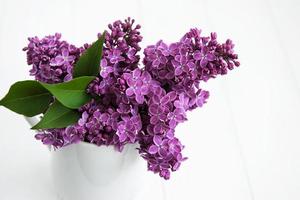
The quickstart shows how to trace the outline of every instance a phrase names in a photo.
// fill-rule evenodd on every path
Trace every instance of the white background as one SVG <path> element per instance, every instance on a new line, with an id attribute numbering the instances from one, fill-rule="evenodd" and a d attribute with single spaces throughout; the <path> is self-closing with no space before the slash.
<path id="1" fill-rule="evenodd" d="M 85 42 L 95 41 L 97 32 L 102 32 L 108 23 L 131 15 L 142 25 L 143 47 L 155 43 L 159 38 L 169 42 L 176 41 L 192 27 L 202 28 L 205 35 L 214 30 L 218 33 L 219 39 L 223 41 L 231 37 L 236 44 L 236 51 L 240 56 L 241 67 L 233 71 L 228 75 L 208 82 L 205 86 L 211 93 L 210 99 L 204 107 L 189 114 L 189 121 L 180 125 L 176 131 L 186 146 L 185 153 L 189 158 L 178 172 L 174 173 L 171 180 L 164 183 L 166 190 L 166 199 L 171 200 L 191 199 L 217 200 L 300 200 L 300 194 L 300 79 L 299 56 L 300 38 L 300 0 L 254 0 L 248 1 L 238 0 L 218 1 L 212 0 L 158 1 L 129 0 L 123 1 L 105 0 L 68 0 L 36 1 L 0 0 L 0 97 L 4 96 L 10 85 L 19 80 L 29 79 L 25 53 L 21 50 L 27 43 L 27 36 L 41 36 L 61 32 L 64 39 L 78 46 Z M 17 200 L 54 199 L 49 170 L 49 153 L 46 148 L 33 139 L 33 135 L 23 118 L 3 108 L 0 108 L 0 200 Z M 153 199 L 148 193 L 144 199 Z"/>

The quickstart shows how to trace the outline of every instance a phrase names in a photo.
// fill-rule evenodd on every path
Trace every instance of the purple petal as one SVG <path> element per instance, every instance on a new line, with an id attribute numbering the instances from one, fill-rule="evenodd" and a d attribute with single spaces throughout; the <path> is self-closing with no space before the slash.
<path id="1" fill-rule="evenodd" d="M 123 133 L 118 132 L 120 133 L 118 134 L 120 142 L 124 142 L 127 138 L 127 135 L 126 134 L 122 132 Z"/>
<path id="2" fill-rule="evenodd" d="M 177 124 L 176 120 L 172 119 L 171 119 L 169 123 L 170 127 L 171 128 L 175 128 Z"/>
<path id="3" fill-rule="evenodd" d="M 160 104 L 160 97 L 156 95 L 155 94 L 152 98 L 153 103 L 158 104 Z"/>
<path id="4" fill-rule="evenodd" d="M 176 162 L 172 168 L 173 171 L 177 171 L 179 168 L 181 164 L 180 162 Z"/>
<path id="5" fill-rule="evenodd" d="M 158 105 L 154 104 L 152 104 L 149 106 L 149 110 L 150 114 L 155 115 L 157 115 L 159 113 L 159 109 Z"/>
<path id="6" fill-rule="evenodd" d="M 58 69 L 55 70 L 55 75 L 58 76 L 62 75 L 63 71 L 62 70 L 58 68 Z"/>
<path id="7" fill-rule="evenodd" d="M 136 95 L 135 100 L 136 98 L 137 103 L 142 104 L 143 103 L 145 99 L 143 95 Z"/>
<path id="8" fill-rule="evenodd" d="M 124 72 L 123 77 L 125 80 L 131 79 L 131 74 L 129 73 L 125 73 Z"/>
<path id="9" fill-rule="evenodd" d="M 133 73 L 133 77 L 140 77 L 141 73 L 141 70 L 138 68 L 134 70 Z"/>
<path id="10" fill-rule="evenodd" d="M 207 53 L 209 54 L 206 54 L 206 57 L 208 61 L 214 61 L 215 59 L 215 55 L 211 53 Z"/>
<path id="11" fill-rule="evenodd" d="M 40 140 L 44 138 L 46 136 L 43 134 L 36 134 L 35 137 L 37 140 Z"/>
<path id="12" fill-rule="evenodd" d="M 63 49 L 62 50 L 62 56 L 64 57 L 68 57 L 69 55 L 69 51 L 65 48 Z"/>
<path id="13" fill-rule="evenodd" d="M 99 116 L 100 121 L 105 122 L 109 119 L 109 115 L 110 114 L 104 113 L 100 115 L 100 118 Z"/>
<path id="14" fill-rule="evenodd" d="M 194 69 L 196 66 L 194 62 L 188 62 L 187 65 L 190 69 Z"/>
<path id="15" fill-rule="evenodd" d="M 137 81 L 136 79 L 135 86 L 140 87 L 143 85 L 143 81 L 140 79 L 138 79 Z"/>
<path id="16" fill-rule="evenodd" d="M 38 67 L 34 64 L 31 70 L 30 71 L 30 75 L 36 75 L 36 74 L 38 71 Z M 50 62 L 50 65 L 52 65 L 52 62 Z M 51 60 L 54 61 L 54 59 Z"/>
<path id="17" fill-rule="evenodd" d="M 159 122 L 159 118 L 156 116 L 152 116 L 150 119 L 150 123 L 154 125 L 158 123 Z"/>
<path id="18" fill-rule="evenodd" d="M 141 87 L 140 91 L 142 95 L 147 95 L 149 92 L 149 87 L 144 85 L 144 86 Z"/>
<path id="19" fill-rule="evenodd" d="M 55 59 L 55 63 L 54 61 L 55 65 L 60 66 L 64 64 L 64 62 L 65 62 L 63 57 L 61 56 L 56 56 Z"/>
<path id="20" fill-rule="evenodd" d="M 151 76 L 149 72 L 145 71 L 144 71 L 142 76 L 144 81 L 147 82 L 151 80 Z"/>
<path id="21" fill-rule="evenodd" d="M 177 97 L 177 95 L 175 91 L 170 92 L 168 93 L 169 99 L 170 101 L 174 101 Z"/>
<path id="22" fill-rule="evenodd" d="M 106 59 L 102 59 L 100 64 L 102 68 L 103 67 L 106 67 L 107 65 L 107 60 Z"/>
<path id="23" fill-rule="evenodd" d="M 174 78 L 175 76 L 174 77 L 174 72 L 170 72 L 166 74 L 165 78 L 170 80 Z"/>
<path id="24" fill-rule="evenodd" d="M 134 93 L 134 89 L 132 88 L 128 88 L 126 91 L 126 95 L 128 96 L 132 96 Z"/>
<path id="25" fill-rule="evenodd" d="M 200 60 L 202 57 L 201 52 L 198 50 L 197 49 L 194 53 L 193 58 L 196 60 Z"/>
<path id="26" fill-rule="evenodd" d="M 176 60 L 171 60 L 171 62 L 174 68 L 179 67 L 180 66 L 179 62 L 175 61 Z"/>
<path id="27" fill-rule="evenodd" d="M 162 64 L 166 64 L 168 60 L 167 59 L 165 56 L 160 56 L 159 58 L 159 62 Z"/>
<path id="28" fill-rule="evenodd" d="M 168 97 L 170 96 L 166 95 L 165 96 L 161 98 L 161 104 L 164 105 L 168 103 L 169 103 L 170 98 Z"/>
<path id="29" fill-rule="evenodd" d="M 167 115 L 161 112 L 160 112 L 159 116 L 159 120 L 164 121 L 167 119 Z"/>
<path id="30" fill-rule="evenodd" d="M 126 81 L 128 85 L 128 86 L 132 87 L 136 85 L 136 81 L 132 79 L 132 77 L 128 78 L 130 79 L 126 79 L 128 80 Z"/>
<path id="31" fill-rule="evenodd" d="M 179 62 L 180 64 L 181 56 L 182 55 L 176 55 L 175 57 L 175 61 Z"/>
<path id="32" fill-rule="evenodd" d="M 174 132 L 171 128 L 166 134 L 166 136 L 169 140 L 170 139 L 174 138 Z"/>
<path id="33" fill-rule="evenodd" d="M 66 59 L 68 62 L 73 62 L 71 61 L 75 60 L 76 57 L 72 55 L 71 56 L 67 56 Z"/>
<path id="34" fill-rule="evenodd" d="M 180 61 L 181 66 L 182 65 L 186 64 L 187 60 L 187 57 L 185 56 L 181 56 Z"/>
<path id="35" fill-rule="evenodd" d="M 156 135 L 153 137 L 153 141 L 155 145 L 160 146 L 162 143 L 162 137 L 157 135 Z"/>
<path id="36" fill-rule="evenodd" d="M 155 67 L 156 68 L 160 65 L 160 61 L 157 59 L 155 60 L 154 60 L 152 64 L 154 68 Z"/>
<path id="37" fill-rule="evenodd" d="M 157 123 L 154 127 L 153 129 L 154 133 L 159 134 L 157 133 L 162 133 L 163 129 L 163 127 L 161 123 Z"/>
<path id="38" fill-rule="evenodd" d="M 162 148 L 160 148 L 158 152 L 160 156 L 164 157 L 167 156 L 168 153 L 166 149 Z"/>
<path id="39" fill-rule="evenodd" d="M 158 151 L 158 147 L 154 145 L 151 145 L 148 150 L 149 153 L 152 154 L 156 154 Z"/>
<path id="40" fill-rule="evenodd" d="M 209 61 L 205 58 L 204 58 L 200 61 L 200 65 L 202 68 L 206 67 L 206 66 L 208 62 Z"/>
<path id="41" fill-rule="evenodd" d="M 64 78 L 64 82 L 67 82 L 71 80 L 72 79 L 72 75 L 71 74 L 67 74 Z"/>
<path id="42" fill-rule="evenodd" d="M 121 51 L 118 49 L 114 49 L 113 51 L 113 55 L 116 56 L 120 56 L 121 55 Z"/>
<path id="43" fill-rule="evenodd" d="M 182 70 L 181 67 L 177 67 L 176 69 L 175 67 L 175 76 L 178 76 L 182 74 Z"/>

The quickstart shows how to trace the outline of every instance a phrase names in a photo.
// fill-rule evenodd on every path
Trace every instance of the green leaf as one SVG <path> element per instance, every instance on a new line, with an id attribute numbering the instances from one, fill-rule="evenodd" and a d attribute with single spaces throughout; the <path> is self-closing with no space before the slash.
<path id="1" fill-rule="evenodd" d="M 103 44 L 105 40 L 105 31 L 100 38 L 94 43 L 84 52 L 76 63 L 74 70 L 73 77 L 88 76 L 96 76 L 99 74 L 100 66 L 100 62 L 102 55 Z"/>
<path id="2" fill-rule="evenodd" d="M 72 109 L 76 109 L 87 103 L 87 102 L 91 100 L 91 96 L 90 96 L 86 93 L 86 89 L 88 85 L 95 77 L 91 76 L 84 76 L 82 77 L 76 78 L 68 82 L 61 83 L 57 84 L 49 84 L 41 83 L 41 85 L 45 87 L 53 96 L 65 106 Z"/>
<path id="3" fill-rule="evenodd" d="M 17 82 L 11 86 L 7 95 L 0 101 L 0 105 L 4 106 L 9 109 L 17 113 L 30 117 L 37 115 L 46 111 L 49 105 L 52 100 L 52 96 L 39 82 L 31 80 L 27 80 L 29 81 L 23 81 Z"/>
<path id="4" fill-rule="evenodd" d="M 81 116 L 79 112 L 75 110 L 70 109 L 62 105 L 59 101 L 55 101 L 49 108 L 45 114 L 44 115 L 40 122 L 30 129 L 44 129 L 59 128 L 63 128 L 76 123 L 80 118 Z"/>

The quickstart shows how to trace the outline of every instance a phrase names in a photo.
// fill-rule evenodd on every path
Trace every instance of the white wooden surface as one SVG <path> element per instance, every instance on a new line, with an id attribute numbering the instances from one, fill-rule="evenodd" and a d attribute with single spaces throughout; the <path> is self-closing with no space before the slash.
<path id="1" fill-rule="evenodd" d="M 299 66 L 300 28 L 300 0 L 229 0 L 225 1 L 207 0 L 181 0 L 157 1 L 135 0 L 119 1 L 87 0 L 83 1 L 75 0 L 44 0 L 36 1 L 0 0 L 0 96 L 4 95 L 11 84 L 17 81 L 29 78 L 25 55 L 21 50 L 27 43 L 26 38 L 35 35 L 42 36 L 56 32 L 62 32 L 63 38 L 77 45 L 94 40 L 97 33 L 102 31 L 109 22 L 129 16 L 134 17 L 142 26 L 143 46 L 154 43 L 161 38 L 168 42 L 177 41 L 190 27 L 201 27 L 206 35 L 211 31 L 216 31 L 221 39 L 232 38 L 236 45 L 236 50 L 239 54 L 242 66 L 226 76 L 209 82 L 205 87 L 211 91 L 211 96 L 204 108 L 189 114 L 189 121 L 178 128 L 177 133 L 186 146 L 185 153 L 189 158 L 183 165 L 180 171 L 173 174 L 172 180 L 163 183 L 166 191 L 165 196 L 167 200 L 195 199 L 218 200 L 300 200 L 300 127 L 300 70 Z M 7 200 L 47 200 L 54 199 L 49 169 L 49 154 L 46 148 L 33 139 L 33 135 L 23 118 L 0 107 L 1 130 L 0 135 L 0 200 Z M 156 194 L 160 192 L 149 187 L 149 194 L 145 194 L 144 200 L 159 199 Z"/>

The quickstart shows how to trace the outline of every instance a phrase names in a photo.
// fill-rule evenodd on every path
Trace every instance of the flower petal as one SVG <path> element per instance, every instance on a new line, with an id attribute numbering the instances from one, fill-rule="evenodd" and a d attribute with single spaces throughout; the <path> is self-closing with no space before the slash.
<path id="1" fill-rule="evenodd" d="M 132 96 L 134 93 L 134 89 L 132 88 L 128 88 L 126 91 L 126 95 L 128 96 Z"/>
<path id="2" fill-rule="evenodd" d="M 162 141 L 162 137 L 157 135 L 156 134 L 153 138 L 153 140 L 154 144 L 158 146 L 161 145 Z"/>
<path id="3" fill-rule="evenodd" d="M 158 147 L 154 145 L 153 145 L 149 147 L 148 152 L 151 154 L 156 154 L 158 151 Z"/>
<path id="4" fill-rule="evenodd" d="M 211 53 L 207 53 L 209 54 L 206 54 L 206 57 L 208 61 L 214 61 L 215 59 L 215 55 Z"/>
<path id="5" fill-rule="evenodd" d="M 200 66 L 203 68 L 207 66 L 208 60 L 205 58 L 203 58 L 200 62 Z"/>

